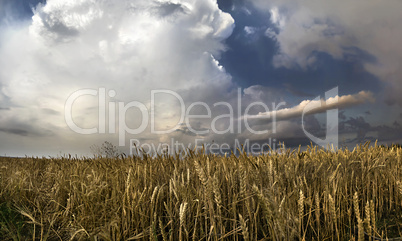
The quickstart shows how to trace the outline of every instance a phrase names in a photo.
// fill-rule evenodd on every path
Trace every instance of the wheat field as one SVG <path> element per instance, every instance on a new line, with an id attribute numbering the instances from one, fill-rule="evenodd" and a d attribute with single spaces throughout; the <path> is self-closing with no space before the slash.
<path id="1" fill-rule="evenodd" d="M 164 155 L 153 158 L 147 155 L 111 158 L 76 158 L 69 156 L 57 158 L 0 158 L 0 236 L 5 240 L 204 240 L 383 240 L 402 237 L 402 149 L 396 146 L 387 148 L 366 143 L 351 150 L 343 149 L 331 152 L 309 146 L 306 151 L 282 149 L 269 155 L 251 156 L 245 153 L 238 155 L 218 156 L 192 152 L 186 158 Z"/>

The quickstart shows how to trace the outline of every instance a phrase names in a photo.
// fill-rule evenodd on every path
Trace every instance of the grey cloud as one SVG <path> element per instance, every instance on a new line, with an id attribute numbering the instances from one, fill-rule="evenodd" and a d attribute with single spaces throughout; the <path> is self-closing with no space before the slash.
<path id="1" fill-rule="evenodd" d="M 350 120 L 344 121 L 345 125 L 349 125 L 352 130 L 356 130 L 357 132 L 357 134 L 355 141 L 359 143 L 364 142 L 365 139 L 367 134 L 372 128 L 370 124 L 365 121 L 363 117 L 359 117 L 355 118 L 352 117 L 348 119 Z"/>
<path id="2" fill-rule="evenodd" d="M 154 7 L 153 8 L 153 12 L 155 12 L 158 16 L 163 17 L 161 18 L 172 16 L 170 15 L 184 13 L 186 12 L 186 8 L 182 5 L 183 4 L 170 2 L 166 2 L 164 3 L 157 3 L 158 5 Z"/>
<path id="3" fill-rule="evenodd" d="M 60 113 L 61 112 L 51 109 L 47 108 L 43 108 L 42 111 L 44 114 L 51 115 L 59 115 Z"/>
<path id="4" fill-rule="evenodd" d="M 344 50 L 344 54 L 343 56 L 345 59 L 346 60 L 354 62 L 359 61 L 363 63 L 375 64 L 379 64 L 378 59 L 378 58 L 371 53 L 366 50 L 364 50 L 355 46 L 351 46 L 349 47 L 344 47 L 343 50 Z"/>
<path id="5" fill-rule="evenodd" d="M 35 19 L 40 27 L 38 31 L 41 36 L 49 39 L 55 41 L 68 41 L 73 37 L 79 35 L 79 30 L 73 27 L 69 27 L 66 23 L 52 12 L 49 13 L 43 10 L 43 5 L 39 4 L 35 11 Z"/>
<path id="6" fill-rule="evenodd" d="M 357 117 L 349 117 L 345 120 L 340 121 L 339 126 L 339 134 L 342 140 L 350 147 L 354 147 L 354 145 L 368 141 L 375 142 L 373 141 L 387 142 L 400 143 L 402 140 L 402 129 L 400 124 L 396 120 L 390 125 L 380 125 L 374 126 L 367 122 L 367 120 L 362 116 Z"/>
<path id="7" fill-rule="evenodd" d="M 316 135 L 317 136 L 321 134 L 326 134 L 322 132 L 326 131 L 323 128 L 320 123 L 315 116 L 309 115 L 311 116 L 307 116 L 303 119 L 304 123 L 304 126 L 305 130 L 312 134 Z"/>
<path id="8" fill-rule="evenodd" d="M 350 117 L 349 120 L 345 121 L 345 123 L 350 125 L 351 127 L 356 128 L 368 130 L 371 128 L 370 124 L 366 122 L 364 118 L 360 116 L 361 117 L 355 117 L 357 118 Z"/>
<path id="9" fill-rule="evenodd" d="M 23 136 L 28 136 L 29 132 L 25 130 L 20 129 L 8 128 L 0 128 L 0 131 L 3 132 L 16 135 Z"/>
<path id="10" fill-rule="evenodd" d="M 45 29 L 46 27 L 46 32 L 42 32 L 42 35 L 47 35 L 47 32 L 54 33 L 56 33 L 57 39 L 55 40 L 67 39 L 71 37 L 77 36 L 79 34 L 78 30 L 74 29 L 75 28 L 70 28 L 60 21 L 56 20 L 54 22 L 50 22 L 49 19 L 50 18 L 45 18 L 43 22 Z M 52 35 L 48 36 L 51 37 Z"/>
<path id="11" fill-rule="evenodd" d="M 386 125 L 382 125 L 372 128 L 378 132 L 378 139 L 389 142 L 401 143 L 402 139 L 402 128 L 399 127 L 401 126 L 394 127 L 390 127 Z"/>
<path id="12" fill-rule="evenodd" d="M 339 114 L 339 118 L 342 120 L 346 120 L 345 112 L 344 111 L 340 111 Z"/>
<path id="13" fill-rule="evenodd" d="M 74 2 L 59 4 L 61 3 L 52 3 L 38 4 L 34 10 L 34 16 L 32 17 L 33 23 L 30 28 L 30 33 L 35 34 L 44 38 L 48 41 L 59 42 L 67 42 L 72 40 L 79 35 L 81 31 L 85 31 L 89 26 L 95 22 L 95 20 L 101 18 L 103 14 L 103 12 L 99 6 L 103 3 L 98 2 L 94 2 L 91 4 L 85 1 L 80 2 Z"/>
<path id="14" fill-rule="evenodd" d="M 197 134 L 197 133 L 193 131 L 194 130 L 196 131 L 199 132 L 211 131 L 207 128 L 201 127 L 201 123 L 197 122 L 199 123 L 190 123 L 191 128 L 194 129 L 192 130 L 190 130 L 187 126 L 183 126 L 180 128 L 175 130 L 175 132 L 181 134 L 194 137 L 205 137 L 209 135 L 208 133 L 204 134 Z"/>
<path id="15" fill-rule="evenodd" d="M 8 118 L 9 119 L 1 120 L 0 123 L 0 131 L 6 133 L 15 135 L 19 136 L 30 137 L 46 137 L 53 136 L 55 135 L 53 131 L 42 127 L 38 127 L 35 125 L 38 121 L 34 119 L 34 118 L 27 121 L 27 123 L 22 122 L 19 120 Z"/>

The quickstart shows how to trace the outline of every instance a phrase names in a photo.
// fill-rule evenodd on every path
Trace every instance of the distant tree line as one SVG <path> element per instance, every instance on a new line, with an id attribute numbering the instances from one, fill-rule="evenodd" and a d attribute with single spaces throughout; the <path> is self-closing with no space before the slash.
<path id="1" fill-rule="evenodd" d="M 402 148 L 402 145 L 400 144 L 391 144 L 390 146 L 386 145 L 380 145 L 380 147 L 384 148 L 389 150 L 395 148 Z"/>

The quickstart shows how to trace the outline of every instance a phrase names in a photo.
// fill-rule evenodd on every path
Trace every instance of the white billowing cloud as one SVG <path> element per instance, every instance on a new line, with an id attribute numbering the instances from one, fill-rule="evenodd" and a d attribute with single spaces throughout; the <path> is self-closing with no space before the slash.
<path id="1" fill-rule="evenodd" d="M 402 99 L 399 94 L 402 90 L 402 70 L 401 66 L 402 60 L 402 47 L 400 43 L 402 36 L 402 29 L 399 25 L 402 21 L 402 1 L 398 0 L 381 1 L 371 0 L 365 0 L 349 1 L 345 0 L 333 1 L 305 0 L 307 1 L 279 0 L 270 1 L 260 0 L 250 0 L 259 8 L 263 9 L 271 14 L 271 22 L 278 27 L 280 33 L 276 33 L 269 28 L 266 35 L 276 39 L 280 47 L 280 51 L 274 59 L 274 64 L 278 67 L 283 66 L 291 69 L 297 65 L 304 68 L 314 65 L 315 61 L 314 53 L 318 51 L 326 52 L 338 59 L 344 58 L 345 54 L 355 54 L 355 48 L 362 50 L 375 57 L 377 61 L 367 61 L 364 65 L 365 69 L 377 76 L 382 80 L 390 84 L 387 94 L 389 103 L 396 102 L 402 105 Z"/>
<path id="2" fill-rule="evenodd" d="M 139 101 L 149 108 L 150 102 L 150 91 L 154 89 L 168 89 L 176 91 L 185 91 L 198 86 L 206 86 L 226 89 L 232 87 L 231 78 L 215 59 L 225 48 L 223 40 L 230 36 L 234 26 L 234 21 L 230 15 L 221 11 L 214 0 L 149 1 L 145 0 L 130 1 L 120 0 L 116 1 L 84 0 L 74 1 L 48 0 L 46 4 L 37 6 L 31 22 L 19 28 L 7 29 L 1 34 L 0 57 L 0 88 L 1 108 L 10 108 L 1 112 L 0 125 L 0 141 L 13 140 L 14 151 L 36 149 L 34 139 L 38 136 L 46 136 L 49 147 L 40 146 L 46 154 L 75 150 L 81 152 L 98 140 L 116 138 L 116 135 L 82 136 L 73 132 L 68 128 L 64 119 L 64 110 L 66 101 L 73 92 L 82 89 L 93 89 L 106 88 L 107 102 L 122 102 Z M 90 128 L 98 126 L 98 96 L 85 96 L 76 100 L 72 109 L 74 121 L 83 128 Z M 128 125 L 134 128 L 141 124 L 140 112 L 136 110 L 129 110 L 126 118 Z M 175 116 L 175 106 L 169 106 L 162 110 L 173 118 L 157 122 L 157 126 L 162 128 L 173 125 Z M 24 136 L 25 143 L 16 141 L 15 135 Z M 115 90 L 116 97 L 107 96 L 108 90 Z M 146 131 L 137 138 L 148 138 Z"/>
<path id="3" fill-rule="evenodd" d="M 278 8 L 276 7 L 274 7 L 270 9 L 271 18 L 271 22 L 275 24 L 280 28 L 282 29 L 285 25 L 285 16 L 281 15 Z"/>

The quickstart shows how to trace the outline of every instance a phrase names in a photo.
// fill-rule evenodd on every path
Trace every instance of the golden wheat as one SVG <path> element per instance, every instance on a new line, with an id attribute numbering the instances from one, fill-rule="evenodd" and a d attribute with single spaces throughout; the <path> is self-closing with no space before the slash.
<path id="1" fill-rule="evenodd" d="M 57 158 L 0 158 L 0 237 L 4 240 L 190 240 L 291 240 L 299 239 L 314 240 L 339 240 L 364 239 L 364 232 L 378 239 L 397 238 L 402 227 L 402 169 L 401 148 L 386 148 L 378 146 L 360 145 L 353 150 L 343 149 L 335 151 L 327 151 L 314 147 L 308 147 L 306 151 L 285 149 L 265 155 L 251 156 L 247 154 L 220 156 L 191 152 L 185 157 L 163 155 L 155 158 L 146 155 L 114 158 L 78 158 L 69 156 Z"/>

